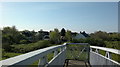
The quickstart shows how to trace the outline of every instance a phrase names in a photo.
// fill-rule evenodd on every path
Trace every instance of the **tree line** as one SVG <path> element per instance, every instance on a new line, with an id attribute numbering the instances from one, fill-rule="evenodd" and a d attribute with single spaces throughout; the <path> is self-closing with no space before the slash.
<path id="1" fill-rule="evenodd" d="M 58 44 L 69 41 L 72 41 L 72 36 L 74 36 L 78 33 L 74 32 L 69 31 L 71 30 L 65 30 L 63 27 L 60 32 L 56 27 L 53 31 L 47 32 L 49 31 L 43 31 L 41 28 L 41 30 L 37 32 L 33 31 L 35 30 L 31 31 L 28 30 L 18 31 L 18 29 L 14 26 L 10 27 L 5 27 L 1 30 L 2 32 L 2 45 L 3 49 L 8 50 L 6 51 L 10 51 L 10 48 L 12 48 L 11 45 L 16 44 L 26 44 L 33 43 L 37 42 L 41 40 L 44 40 L 45 37 L 43 36 L 47 35 L 50 37 L 48 37 L 51 44 Z M 84 33 L 85 35 L 85 32 Z"/>
<path id="2" fill-rule="evenodd" d="M 41 40 L 44 40 L 44 36 L 47 35 L 49 35 L 49 38 L 50 44 L 60 44 L 66 42 L 78 42 L 76 43 L 80 42 L 89 43 L 90 45 L 99 46 L 106 47 L 115 48 L 119 49 L 117 44 L 120 40 L 120 34 L 118 33 L 109 33 L 102 31 L 97 31 L 93 33 L 89 34 L 85 33 L 85 31 L 81 32 L 80 30 L 81 35 L 82 34 L 87 38 L 83 39 L 73 39 L 73 36 L 77 36 L 75 35 L 79 33 L 75 32 L 73 32 L 69 30 L 65 30 L 63 27 L 60 32 L 56 27 L 53 31 L 47 32 L 49 31 L 43 31 L 41 28 L 41 30 L 37 32 L 33 31 L 35 30 L 31 31 L 28 30 L 18 31 L 15 26 L 11 26 L 13 27 L 4 27 L 2 31 L 1 29 L 2 33 L 2 45 L 3 49 L 8 50 L 8 52 L 11 47 L 11 45 L 16 44 L 26 44 L 33 43 L 37 42 Z"/>

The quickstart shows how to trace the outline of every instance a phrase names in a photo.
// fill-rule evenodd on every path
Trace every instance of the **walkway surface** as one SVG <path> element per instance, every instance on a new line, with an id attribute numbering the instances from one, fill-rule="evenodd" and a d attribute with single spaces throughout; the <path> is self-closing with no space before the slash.
<path id="1" fill-rule="evenodd" d="M 87 62 L 75 60 L 66 60 L 65 65 L 64 67 L 90 67 L 90 66 Z"/>

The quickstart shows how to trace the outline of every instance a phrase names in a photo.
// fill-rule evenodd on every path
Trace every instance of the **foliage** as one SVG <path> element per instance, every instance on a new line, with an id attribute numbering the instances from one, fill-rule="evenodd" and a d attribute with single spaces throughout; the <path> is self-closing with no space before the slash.
<path id="1" fill-rule="evenodd" d="M 27 44 L 29 42 L 26 40 L 20 40 L 20 44 Z"/>
<path id="2" fill-rule="evenodd" d="M 2 37 L 3 41 L 2 39 L 3 45 L 5 43 L 12 44 L 19 43 L 20 40 L 24 38 L 16 28 L 15 26 L 11 27 L 4 27 L 2 31 Z"/>
<path id="3" fill-rule="evenodd" d="M 24 53 L 28 52 L 39 49 L 47 47 L 50 45 L 49 41 L 45 40 L 41 41 L 39 41 L 35 43 L 26 44 L 12 45 L 13 49 L 12 48 L 12 52 L 19 53 Z"/>
<path id="4" fill-rule="evenodd" d="M 119 49 L 120 49 L 119 45 L 120 41 L 105 41 L 106 47 L 110 48 Z"/>
<path id="5" fill-rule="evenodd" d="M 34 31 L 25 30 L 20 32 L 23 34 L 22 35 L 26 38 L 23 40 L 28 40 L 30 42 L 36 42 L 36 41 L 35 37 L 36 39 L 35 34 L 37 33 L 33 30 Z"/>
<path id="6" fill-rule="evenodd" d="M 72 41 L 70 42 L 75 43 L 86 43 L 86 39 L 81 39 L 83 38 L 79 39 L 72 39 Z"/>
<path id="7" fill-rule="evenodd" d="M 60 37 L 59 30 L 58 29 L 54 29 L 54 31 L 51 31 L 50 34 L 50 41 L 55 44 L 58 44 L 60 41 Z"/>
<path id="8" fill-rule="evenodd" d="M 70 30 L 67 30 L 66 34 L 65 35 L 66 39 L 69 41 L 73 40 L 72 39 L 72 35 Z"/>
<path id="9" fill-rule="evenodd" d="M 6 53 L 2 54 L 2 58 L 3 60 L 11 57 L 17 56 L 22 54 L 23 53 L 18 53 L 8 52 L 4 52 Z"/>
<path id="10" fill-rule="evenodd" d="M 99 38 L 94 39 L 96 38 L 87 38 L 86 41 L 88 43 L 91 45 L 103 47 L 105 47 L 105 44 L 103 40 Z"/>
<path id="11" fill-rule="evenodd" d="M 39 32 L 36 34 L 36 40 L 42 40 L 44 35 L 43 33 Z"/>
<path id="12" fill-rule="evenodd" d="M 65 36 L 66 31 L 65 30 L 63 27 L 60 33 L 61 33 L 61 36 Z"/>
<path id="13" fill-rule="evenodd" d="M 11 47 L 9 46 L 12 44 L 20 43 L 20 40 L 23 39 L 24 39 L 24 38 L 16 28 L 15 26 L 11 27 L 4 27 L 2 31 L 2 44 L 3 48 L 7 51 L 10 51 Z"/>
<path id="14" fill-rule="evenodd" d="M 89 37 L 87 42 L 91 44 L 92 45 L 98 44 L 96 45 L 98 46 L 105 46 L 109 48 L 120 49 L 118 43 L 119 45 L 120 37 L 120 33 L 109 33 L 101 31 L 97 31 L 97 32 L 90 34 L 90 38 L 89 40 Z M 90 42 L 91 39 L 91 41 L 92 41 L 94 42 Z"/>
<path id="15" fill-rule="evenodd" d="M 110 33 L 109 35 L 110 41 L 120 41 L 120 33 Z"/>
<path id="16" fill-rule="evenodd" d="M 111 39 L 109 37 L 109 34 L 105 32 L 101 31 L 97 31 L 97 32 L 91 34 L 90 36 L 95 39 L 98 39 L 107 40 Z"/>

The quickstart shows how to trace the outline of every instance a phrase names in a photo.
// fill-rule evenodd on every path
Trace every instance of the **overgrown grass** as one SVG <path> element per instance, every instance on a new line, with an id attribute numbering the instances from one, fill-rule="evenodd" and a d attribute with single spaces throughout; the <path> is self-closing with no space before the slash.
<path id="1" fill-rule="evenodd" d="M 120 55 L 114 54 L 115 53 L 110 53 L 111 55 L 111 59 L 120 63 L 120 59 L 119 61 L 120 58 Z M 107 51 L 99 50 L 99 53 L 104 56 L 105 56 L 106 52 Z"/>
<path id="2" fill-rule="evenodd" d="M 25 53 L 39 49 L 44 48 L 50 46 L 50 45 L 49 41 L 45 40 L 41 40 L 43 41 L 39 41 L 35 43 L 25 44 L 21 44 L 17 45 L 19 44 L 15 45 L 12 45 L 13 49 L 12 47 L 12 52 L 19 53 Z"/>
<path id="3" fill-rule="evenodd" d="M 5 52 L 3 55 L 2 60 L 6 59 L 17 56 L 23 54 L 21 53 L 17 53 Z"/>
<path id="4" fill-rule="evenodd" d="M 47 60 L 48 62 L 52 60 L 54 55 L 54 53 L 52 52 L 48 54 L 47 54 L 46 58 L 47 56 Z M 38 67 L 39 60 L 36 61 L 30 65 L 27 66 L 29 67 Z"/>
<path id="5" fill-rule="evenodd" d="M 51 46 L 49 42 L 50 41 L 44 40 L 40 41 L 39 41 L 35 43 L 25 44 L 20 44 L 10 45 L 12 46 L 11 50 L 13 51 L 8 52 L 3 49 L 2 50 L 2 59 L 0 59 L 1 60 L 2 60 L 13 57 L 19 55 L 32 51 L 43 48 L 50 46 Z"/>
<path id="6" fill-rule="evenodd" d="M 3 55 L 2 53 L 2 59 L 1 60 L 7 59 L 13 57 L 26 53 L 32 51 L 43 48 L 51 46 L 55 46 L 56 45 L 52 45 L 48 42 L 50 41 L 44 40 L 40 41 L 39 41 L 35 43 L 25 44 L 18 44 L 12 45 L 13 49 L 11 50 L 14 52 L 6 52 L 3 48 L 2 51 Z M 29 67 L 38 67 L 38 64 L 39 60 L 36 61 L 30 65 L 27 66 Z M 48 63 L 53 57 L 54 53 L 52 53 L 54 52 L 50 53 L 47 55 Z M 60 53 L 60 48 L 59 51 Z"/>

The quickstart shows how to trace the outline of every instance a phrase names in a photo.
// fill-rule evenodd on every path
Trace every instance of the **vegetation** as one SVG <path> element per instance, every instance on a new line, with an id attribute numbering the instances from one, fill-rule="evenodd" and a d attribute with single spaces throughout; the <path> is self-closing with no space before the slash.
<path id="1" fill-rule="evenodd" d="M 65 35 L 65 36 L 67 40 L 67 41 L 71 41 L 72 40 L 72 36 L 71 31 L 67 30 L 66 34 Z"/>
<path id="2" fill-rule="evenodd" d="M 58 29 L 54 29 L 54 31 L 51 31 L 50 34 L 50 40 L 53 44 L 57 44 L 60 43 L 60 37 L 59 30 Z"/>
<path id="3" fill-rule="evenodd" d="M 19 44 L 11 45 L 12 47 L 11 51 L 17 53 L 24 53 L 28 52 L 39 49 L 44 48 L 50 46 L 50 45 L 49 41 L 45 40 L 41 40 L 43 41 L 39 41 L 35 43 L 25 44 Z"/>
<path id="4" fill-rule="evenodd" d="M 61 36 L 65 36 L 66 31 L 63 27 L 60 33 L 61 33 Z"/>
<path id="5" fill-rule="evenodd" d="M 119 45 L 120 41 L 120 33 L 109 33 L 101 31 L 96 31 L 98 32 L 92 33 L 89 35 L 90 36 L 84 39 L 74 39 L 70 42 L 78 43 L 80 42 L 83 43 L 89 43 L 90 45 L 104 47 L 116 49 L 120 49 Z M 112 59 L 117 61 L 120 62 L 119 59 L 120 55 L 112 54 Z M 100 51 L 101 54 L 105 56 L 105 51 Z"/>
<path id="6" fill-rule="evenodd" d="M 41 28 L 41 30 L 37 32 L 33 31 L 35 30 L 31 31 L 28 30 L 18 31 L 15 26 L 12 27 L 4 27 L 3 30 L 1 30 L 0 31 L 2 31 L 2 38 L 1 36 L 0 36 L 2 39 L 2 53 L 3 53 L 2 55 L 3 59 L 9 58 L 15 56 L 25 53 L 39 49 L 47 47 L 52 45 L 59 44 L 66 42 L 81 43 L 89 43 L 90 45 L 97 46 L 112 48 L 116 49 L 120 49 L 119 45 L 118 45 L 120 42 L 120 33 L 108 33 L 103 31 L 99 31 L 89 34 L 85 33 L 85 31 L 79 33 L 82 34 L 87 38 L 81 39 L 83 38 L 77 39 L 73 39 L 73 36 L 77 36 L 75 35 L 78 34 L 78 33 L 70 31 L 71 30 L 65 30 L 63 27 L 59 33 L 59 31 L 56 27 L 54 30 L 55 31 L 49 31 L 51 32 L 45 31 L 44 32 Z M 44 37 L 45 35 L 49 35 L 49 40 L 45 40 Z M 116 58 L 112 58 L 114 59 L 118 61 L 120 61 L 115 57 L 119 57 L 113 54 L 112 55 Z M 101 54 L 104 54 L 103 50 L 102 52 L 101 50 Z"/>

